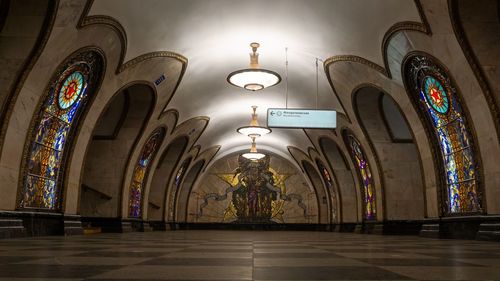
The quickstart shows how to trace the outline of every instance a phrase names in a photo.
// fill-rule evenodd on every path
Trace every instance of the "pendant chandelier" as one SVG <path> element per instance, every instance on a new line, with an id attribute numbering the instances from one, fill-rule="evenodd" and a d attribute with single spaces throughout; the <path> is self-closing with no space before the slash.
<path id="1" fill-rule="evenodd" d="M 259 125 L 256 112 L 257 106 L 252 106 L 253 111 L 252 116 L 252 118 L 249 126 L 244 126 L 237 129 L 237 132 L 250 137 L 258 137 L 262 136 L 271 132 L 271 129 L 268 128 L 263 126 L 259 126 Z"/>
<path id="2" fill-rule="evenodd" d="M 255 139 L 257 137 L 251 137 L 252 139 L 252 143 L 251 147 L 250 152 L 242 154 L 241 156 L 247 159 L 255 161 L 256 160 L 258 160 L 264 158 L 266 155 L 257 151 Z"/>
<path id="3" fill-rule="evenodd" d="M 232 85 L 243 88 L 250 91 L 256 91 L 261 90 L 265 88 L 273 86 L 277 84 L 281 81 L 281 77 L 276 72 L 259 68 L 257 48 L 261 45 L 255 42 L 250 44 L 252 51 L 250 55 L 250 64 L 249 68 L 235 71 L 228 75 L 227 80 Z"/>

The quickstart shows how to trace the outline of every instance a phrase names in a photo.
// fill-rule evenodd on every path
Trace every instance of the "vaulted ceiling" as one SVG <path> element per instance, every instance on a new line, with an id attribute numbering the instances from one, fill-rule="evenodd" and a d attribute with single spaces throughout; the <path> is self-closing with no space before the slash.
<path id="1" fill-rule="evenodd" d="M 198 142 L 202 147 L 222 146 L 218 158 L 233 152 L 249 149 L 250 139 L 236 132 L 236 128 L 249 124 L 252 104 L 258 106 L 259 122 L 264 125 L 267 107 L 285 107 L 285 94 L 287 86 L 285 79 L 285 48 L 288 48 L 288 106 L 292 108 L 316 108 L 316 92 L 318 92 L 318 108 L 344 112 L 323 70 L 323 63 L 327 58 L 338 55 L 355 55 L 384 66 L 381 47 L 384 36 L 391 26 L 404 21 L 421 22 L 417 7 L 413 0 L 257 0 L 251 1 L 231 0 L 94 0 L 88 16 L 99 15 L 112 17 L 122 25 L 127 35 L 125 61 L 145 53 L 157 51 L 173 51 L 188 58 L 188 67 L 176 92 L 166 109 L 179 110 L 180 122 L 196 116 L 209 116 L 210 123 Z M 260 63 L 262 67 L 278 72 L 283 79 L 279 85 L 252 93 L 228 84 L 226 78 L 230 72 L 248 67 L 250 42 L 259 42 Z M 258 140 L 258 148 L 276 153 L 289 158 L 287 146 L 292 145 L 307 151 L 307 147 L 311 145 L 303 130 L 274 129 L 272 134 L 264 136 Z M 316 85 L 316 59 L 319 59 L 319 77 Z"/>

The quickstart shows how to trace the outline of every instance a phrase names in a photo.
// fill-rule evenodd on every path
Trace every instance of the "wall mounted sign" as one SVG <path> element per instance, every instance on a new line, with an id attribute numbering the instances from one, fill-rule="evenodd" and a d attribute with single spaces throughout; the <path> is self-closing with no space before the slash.
<path id="1" fill-rule="evenodd" d="M 273 108 L 269 108 L 267 112 L 267 126 L 271 128 L 296 128 L 300 129 L 311 128 L 332 129 L 336 128 L 336 111 L 332 110 L 322 110 L 300 109 Z"/>
<path id="2" fill-rule="evenodd" d="M 154 81 L 156 82 L 154 82 L 156 86 L 160 85 L 166 78 L 164 74 L 162 74 L 159 78 Z"/>

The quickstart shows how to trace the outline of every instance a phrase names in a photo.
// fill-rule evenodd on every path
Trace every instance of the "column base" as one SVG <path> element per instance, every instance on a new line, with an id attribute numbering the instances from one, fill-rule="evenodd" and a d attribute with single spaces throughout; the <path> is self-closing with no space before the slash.
<path id="1" fill-rule="evenodd" d="M 23 225 L 22 219 L 13 216 L 11 212 L 0 212 L 0 239 L 15 238 L 26 237 L 26 231 Z"/>
<path id="2" fill-rule="evenodd" d="M 498 222 L 489 222 L 485 223 L 481 223 L 479 229 L 479 230 L 476 235 L 476 239 L 478 240 L 491 241 L 495 241 L 500 242 L 500 223 Z"/>
<path id="3" fill-rule="evenodd" d="M 422 227 L 421 232 L 420 230 L 419 236 L 427 238 L 440 238 L 440 228 L 439 224 L 423 224 Z"/>
<path id="4" fill-rule="evenodd" d="M 64 235 L 68 236 L 71 235 L 80 235 L 84 234 L 84 231 L 82 225 L 81 217 L 78 215 L 64 215 Z"/>

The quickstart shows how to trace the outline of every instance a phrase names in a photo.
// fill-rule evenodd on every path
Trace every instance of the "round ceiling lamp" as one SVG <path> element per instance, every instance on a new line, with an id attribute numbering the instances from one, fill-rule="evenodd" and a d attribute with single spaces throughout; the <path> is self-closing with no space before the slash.
<path id="1" fill-rule="evenodd" d="M 256 112 L 257 106 L 252 106 L 253 111 L 252 116 L 252 118 L 249 126 L 244 126 L 237 129 L 237 132 L 250 137 L 259 137 L 263 135 L 267 134 L 271 132 L 271 129 L 268 128 L 263 126 L 259 126 L 259 125 Z"/>
<path id="2" fill-rule="evenodd" d="M 242 154 L 241 156 L 245 158 L 253 161 L 261 159 L 265 157 L 266 155 L 258 152 L 256 146 L 255 137 L 252 137 L 252 143 L 251 147 L 250 152 Z"/>
<path id="3" fill-rule="evenodd" d="M 261 45 L 255 42 L 250 44 L 252 51 L 250 55 L 250 65 L 248 69 L 237 70 L 233 72 L 228 75 L 227 80 L 232 85 L 243 88 L 250 91 L 256 91 L 261 90 L 265 88 L 273 86 L 277 84 L 281 81 L 281 77 L 276 72 L 259 68 L 257 48 Z"/>

